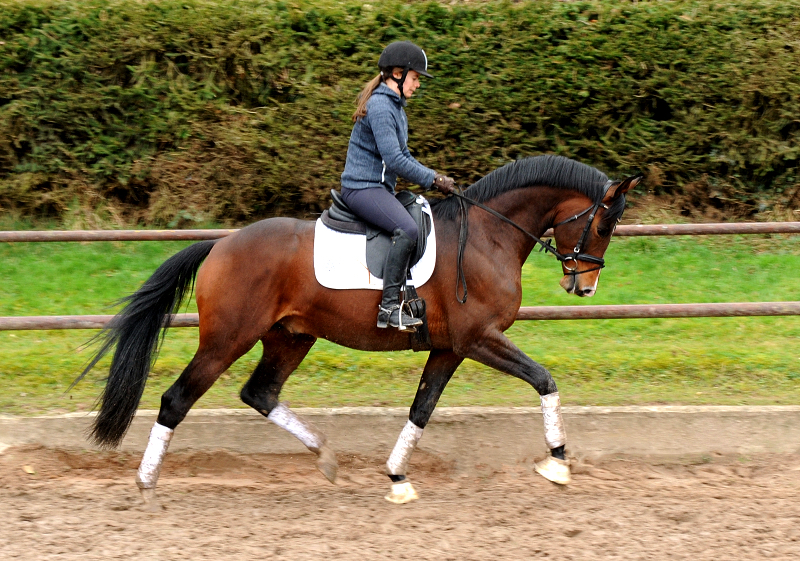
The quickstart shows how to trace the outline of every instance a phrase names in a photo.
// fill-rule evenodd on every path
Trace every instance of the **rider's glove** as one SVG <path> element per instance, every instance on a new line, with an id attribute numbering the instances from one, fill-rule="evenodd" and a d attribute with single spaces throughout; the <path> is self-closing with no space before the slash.
<path id="1" fill-rule="evenodd" d="M 446 195 L 451 193 L 455 191 L 455 183 L 453 178 L 446 176 L 442 174 L 436 173 L 434 178 L 433 185 L 435 187 L 441 192 Z"/>

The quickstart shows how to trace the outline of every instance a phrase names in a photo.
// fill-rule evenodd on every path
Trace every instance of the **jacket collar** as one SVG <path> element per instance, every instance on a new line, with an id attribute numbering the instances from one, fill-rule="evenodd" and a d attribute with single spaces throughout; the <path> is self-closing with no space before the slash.
<path id="1" fill-rule="evenodd" d="M 373 94 L 380 94 L 385 95 L 391 99 L 396 103 L 404 107 L 406 106 L 406 100 L 401 98 L 399 94 L 395 92 L 384 83 L 382 82 L 373 92 Z"/>

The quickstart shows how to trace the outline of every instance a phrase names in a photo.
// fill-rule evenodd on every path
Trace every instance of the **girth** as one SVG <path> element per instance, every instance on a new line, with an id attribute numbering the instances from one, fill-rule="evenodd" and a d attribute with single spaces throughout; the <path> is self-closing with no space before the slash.
<path id="1" fill-rule="evenodd" d="M 332 201 L 331 206 L 323 212 L 321 219 L 322 223 L 333 230 L 346 233 L 366 235 L 366 259 L 368 268 L 371 274 L 378 278 L 383 278 L 383 270 L 385 259 L 391 245 L 391 234 L 362 220 L 350 210 L 338 191 L 331 189 Z M 410 260 L 409 267 L 415 265 L 421 258 L 424 253 L 431 228 L 430 216 L 422 210 L 422 199 L 410 191 L 401 191 L 396 194 L 397 200 L 405 207 L 417 225 L 419 234 L 416 249 Z"/>

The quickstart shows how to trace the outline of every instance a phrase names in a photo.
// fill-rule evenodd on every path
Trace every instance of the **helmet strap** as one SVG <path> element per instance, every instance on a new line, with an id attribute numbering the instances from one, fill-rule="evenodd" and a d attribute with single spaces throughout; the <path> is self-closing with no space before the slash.
<path id="1" fill-rule="evenodd" d="M 400 91 L 400 96 L 402 100 L 406 100 L 404 93 L 404 83 L 408 73 L 409 68 L 404 68 L 401 78 L 397 78 L 392 74 L 390 74 L 390 78 L 396 82 Z"/>

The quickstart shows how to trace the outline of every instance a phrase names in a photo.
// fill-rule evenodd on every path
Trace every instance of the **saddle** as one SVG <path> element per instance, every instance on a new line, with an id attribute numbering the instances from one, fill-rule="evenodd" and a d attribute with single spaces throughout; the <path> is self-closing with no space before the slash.
<path id="1" fill-rule="evenodd" d="M 321 219 L 322 223 L 333 230 L 346 233 L 366 235 L 366 256 L 367 266 L 371 274 L 378 278 L 383 278 L 383 269 L 386 255 L 391 245 L 391 234 L 363 221 L 351 211 L 342 198 L 340 192 L 331 189 L 332 201 L 331 206 L 323 212 Z M 422 257 L 426 248 L 428 236 L 431 229 L 430 216 L 422 211 L 422 200 L 409 191 L 401 191 L 396 194 L 396 198 L 407 210 L 418 227 L 418 236 L 416 249 L 409 262 L 409 267 L 415 265 Z"/>
<path id="2" fill-rule="evenodd" d="M 382 279 L 385 259 L 391 245 L 391 238 L 390 234 L 363 221 L 349 209 L 338 191 L 331 190 L 332 204 L 320 217 L 322 223 L 330 229 L 345 233 L 366 235 L 366 258 L 367 266 L 371 274 Z M 409 191 L 402 191 L 396 194 L 396 198 L 407 210 L 417 225 L 419 234 L 416 249 L 409 262 L 409 270 L 421 259 L 425 251 L 432 225 L 430 216 L 422 210 L 423 200 Z M 409 334 L 412 350 L 417 351 L 429 350 L 432 348 L 427 320 L 425 301 L 419 297 L 413 284 L 407 284 L 404 288 L 403 306 L 406 313 L 423 321 L 422 325 Z"/>

